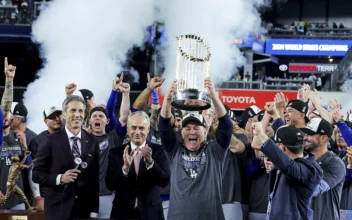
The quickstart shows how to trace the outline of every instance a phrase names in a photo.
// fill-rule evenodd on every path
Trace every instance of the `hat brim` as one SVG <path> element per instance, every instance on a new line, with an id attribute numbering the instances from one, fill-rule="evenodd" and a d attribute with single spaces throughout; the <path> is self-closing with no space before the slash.
<path id="1" fill-rule="evenodd" d="M 44 119 L 46 119 L 50 117 L 52 115 L 57 112 L 61 112 L 62 113 L 64 111 L 60 110 L 56 110 L 53 112 Z"/>
<path id="2" fill-rule="evenodd" d="M 201 126 L 205 127 L 205 126 L 199 119 L 195 117 L 190 116 L 188 117 L 184 119 L 183 119 L 182 123 L 182 127 L 184 127 L 188 124 L 192 123 L 193 124 L 201 125 Z"/>
<path id="3" fill-rule="evenodd" d="M 300 130 L 306 134 L 311 135 L 320 134 L 316 132 L 315 132 L 312 130 L 308 128 L 300 128 Z"/>

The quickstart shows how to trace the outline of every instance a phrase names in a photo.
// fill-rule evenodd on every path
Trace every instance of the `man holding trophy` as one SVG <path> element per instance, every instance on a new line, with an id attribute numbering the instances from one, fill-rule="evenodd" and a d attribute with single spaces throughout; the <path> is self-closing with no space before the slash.
<path id="1" fill-rule="evenodd" d="M 167 218 L 172 220 L 179 219 L 204 219 L 221 220 L 225 219 L 222 208 L 221 195 L 221 167 L 225 152 L 230 143 L 232 134 L 232 123 L 222 103 L 216 94 L 213 83 L 208 76 L 210 54 L 208 45 L 204 40 L 197 36 L 191 35 L 185 35 L 178 38 L 178 61 L 176 78 L 165 98 L 160 115 L 159 128 L 159 132 L 164 149 L 170 155 L 171 177 L 170 204 Z M 196 111 L 205 110 L 211 106 L 211 101 L 219 121 L 219 124 L 216 132 L 215 139 L 208 139 L 205 119 Z M 171 106 L 181 109 L 196 112 L 190 112 L 183 118 L 181 134 L 182 134 L 182 140 L 177 139 L 170 122 L 171 118 Z"/>

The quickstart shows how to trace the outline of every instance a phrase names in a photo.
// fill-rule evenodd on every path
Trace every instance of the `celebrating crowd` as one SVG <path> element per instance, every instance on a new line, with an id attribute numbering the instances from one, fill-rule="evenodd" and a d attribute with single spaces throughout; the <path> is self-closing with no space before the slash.
<path id="1" fill-rule="evenodd" d="M 148 78 L 148 85 L 130 106 L 130 84 L 123 82 L 124 74 L 113 80 L 111 93 L 107 103 L 95 103 L 93 93 L 88 89 L 77 90 L 76 83 L 69 83 L 65 88 L 66 100 L 57 100 L 58 106 L 47 106 L 43 111 L 43 119 L 48 129 L 37 135 L 26 126 L 26 117 L 31 114 L 23 104 L 13 102 L 13 83 L 16 67 L 8 64 L 5 57 L 5 89 L 1 101 L 0 126 L 3 130 L 0 135 L 1 146 L 0 157 L 0 210 L 36 210 L 44 213 L 45 219 L 54 220 L 89 218 L 125 219 L 214 220 L 231 219 L 248 220 L 296 220 L 300 219 L 329 220 L 340 220 L 340 210 L 352 210 L 350 191 L 352 176 L 352 126 L 349 115 L 344 121 L 341 104 L 335 101 L 329 102 L 328 107 L 322 105 L 318 92 L 305 84 L 298 90 L 297 100 L 288 100 L 283 93 L 277 93 L 273 100 L 264 106 L 251 106 L 244 111 L 240 119 L 229 108 L 224 106 L 216 93 L 214 85 L 210 78 L 205 79 L 204 86 L 212 101 L 211 108 L 198 112 L 172 108 L 172 98 L 177 89 L 177 80 L 172 82 L 161 106 L 158 90 L 165 80 L 159 76 Z M 15 180 L 12 167 L 20 162 L 24 168 Z M 114 114 L 118 95 L 122 96 L 118 119 Z"/>

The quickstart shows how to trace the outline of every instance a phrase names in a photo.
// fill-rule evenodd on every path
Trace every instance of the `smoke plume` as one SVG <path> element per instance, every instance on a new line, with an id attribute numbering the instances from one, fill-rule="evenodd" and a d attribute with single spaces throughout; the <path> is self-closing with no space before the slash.
<path id="1" fill-rule="evenodd" d="M 265 0 L 191 0 L 175 0 L 173 1 L 158 1 L 160 9 L 159 20 L 165 22 L 166 30 L 168 38 L 168 44 L 165 50 L 162 52 L 165 60 L 165 73 L 166 81 L 163 86 L 168 88 L 172 80 L 175 79 L 177 43 L 175 37 L 185 34 L 195 34 L 203 37 L 209 42 L 211 51 L 210 68 L 210 76 L 216 82 L 227 80 L 234 74 L 236 69 L 244 64 L 245 60 L 239 49 L 230 43 L 234 39 L 247 39 L 249 32 L 257 33 L 260 29 L 261 21 L 257 8 L 270 3 Z"/>
<path id="2" fill-rule="evenodd" d="M 94 93 L 97 104 L 105 103 L 110 93 L 112 81 L 121 70 L 121 66 L 126 59 L 126 53 L 134 46 L 138 46 L 142 44 L 146 35 L 146 27 L 152 24 L 155 19 L 155 8 L 153 0 L 138 0 L 128 1 L 106 0 L 55 0 L 43 11 L 33 25 L 33 40 L 41 45 L 41 55 L 44 60 L 44 66 L 36 75 L 40 77 L 29 85 L 24 96 L 24 103 L 29 111 L 28 123 L 30 128 L 39 133 L 46 129 L 43 119 L 43 110 L 53 105 L 61 106 L 65 96 L 65 85 L 72 82 L 78 83 L 78 89 L 88 88 Z M 138 80 L 138 73 L 134 78 Z"/>

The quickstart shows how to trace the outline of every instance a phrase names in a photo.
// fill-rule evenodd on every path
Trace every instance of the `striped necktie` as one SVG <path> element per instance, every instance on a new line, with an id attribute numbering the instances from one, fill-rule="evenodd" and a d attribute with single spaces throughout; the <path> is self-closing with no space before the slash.
<path id="1" fill-rule="evenodd" d="M 71 137 L 71 140 L 73 140 L 72 151 L 74 158 L 79 157 L 81 156 L 78 146 L 78 141 L 80 141 L 80 138 L 78 137 Z"/>

